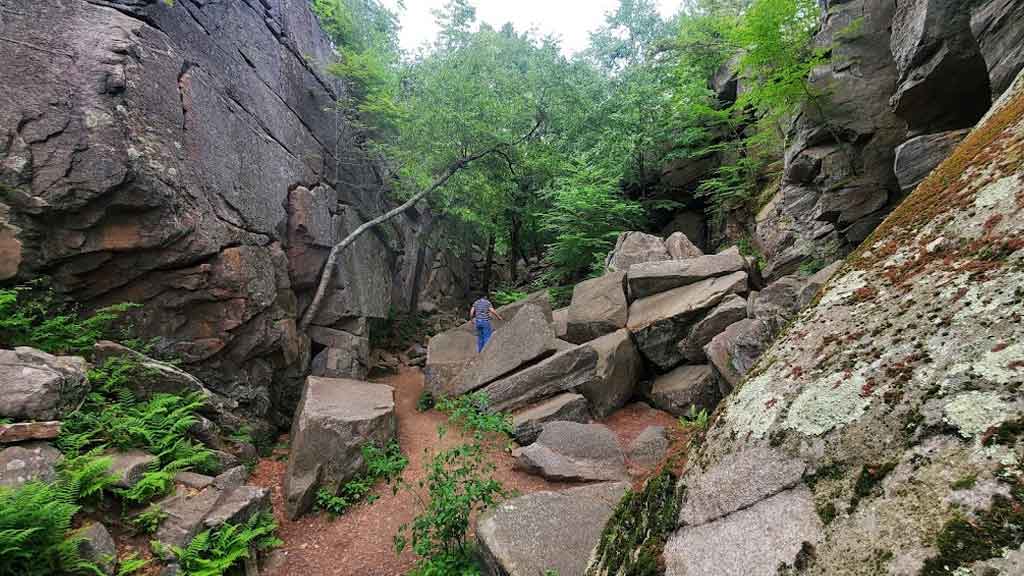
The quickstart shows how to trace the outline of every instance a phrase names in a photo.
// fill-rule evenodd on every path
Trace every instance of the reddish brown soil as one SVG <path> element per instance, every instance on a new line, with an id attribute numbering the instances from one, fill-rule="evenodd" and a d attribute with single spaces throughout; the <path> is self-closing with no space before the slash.
<path id="1" fill-rule="evenodd" d="M 388 486 L 378 486 L 375 493 L 380 497 L 373 503 L 359 505 L 333 521 L 325 515 L 308 515 L 293 522 L 284 518 L 281 486 L 286 469 L 285 452 L 260 461 L 250 483 L 271 488 L 274 512 L 280 525 L 280 537 L 284 542 L 267 563 L 266 575 L 273 576 L 395 576 L 407 573 L 416 559 L 408 550 L 398 556 L 393 549 L 393 538 L 401 524 L 410 522 L 419 510 L 415 494 L 403 490 L 394 495 Z M 402 368 L 400 374 L 382 380 L 395 387 L 400 445 L 410 461 L 403 477 L 406 482 L 414 484 L 422 478 L 427 451 L 457 445 L 464 437 L 456 430 L 451 428 L 443 440 L 438 440 L 437 427 L 446 421 L 444 415 L 434 411 L 423 413 L 416 411 L 416 404 L 423 387 L 423 374 L 416 368 Z M 491 450 L 492 460 L 497 467 L 493 475 L 508 489 L 523 494 L 544 490 L 563 489 L 572 485 L 549 482 L 513 469 L 513 458 L 499 446 Z M 606 423 L 619 434 L 624 447 L 649 424 L 672 426 L 674 420 L 667 414 L 639 405 L 632 405 L 610 417 Z"/>

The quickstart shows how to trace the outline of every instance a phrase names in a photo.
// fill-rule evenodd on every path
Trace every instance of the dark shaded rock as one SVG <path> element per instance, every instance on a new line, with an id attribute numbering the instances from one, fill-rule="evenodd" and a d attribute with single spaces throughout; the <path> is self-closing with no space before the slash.
<path id="1" fill-rule="evenodd" d="M 661 238 L 640 232 L 623 232 L 617 240 L 615 248 L 610 252 L 606 261 L 606 271 L 611 272 L 626 272 L 633 264 L 665 260 L 670 260 L 671 256 Z"/>
<path id="2" fill-rule="evenodd" d="M 586 280 L 576 285 L 573 291 L 572 302 L 568 311 L 566 340 L 574 343 L 581 344 L 623 328 L 626 324 L 628 311 L 625 288 L 625 272 L 611 272 L 600 277 Z"/>
<path id="3" fill-rule="evenodd" d="M 50 440 L 55 438 L 59 435 L 61 427 L 61 422 L 57 421 L 50 421 L 48 422 L 37 422 L 17 423 L 6 425 L 0 425 L 0 444 L 9 444 L 22 442 L 30 440 Z"/>
<path id="4" fill-rule="evenodd" d="M 580 392 L 587 398 L 593 415 L 597 418 L 605 418 L 617 409 L 625 405 L 635 394 L 644 369 L 643 361 L 628 331 L 624 329 L 595 339 L 585 345 L 597 351 L 598 357 L 594 378 L 581 387 Z"/>
<path id="5" fill-rule="evenodd" d="M 754 365 L 771 343 L 772 339 L 770 327 L 763 321 L 755 319 L 745 319 L 731 325 L 723 332 L 714 338 L 705 348 L 706 355 L 720 375 L 723 394 L 727 393 L 737 386 L 745 375 Z"/>
<path id="6" fill-rule="evenodd" d="M 365 466 L 361 451 L 362 445 L 370 441 L 382 447 L 396 435 L 393 389 L 389 386 L 349 380 L 312 377 L 307 380 L 294 421 L 291 436 L 291 449 L 284 486 L 286 512 L 290 518 L 297 518 L 309 509 L 318 488 L 323 487 L 335 491 Z"/>
<path id="7" fill-rule="evenodd" d="M 1024 4 L 1016 0 L 984 0 L 972 3 L 971 28 L 988 68 L 993 101 L 1009 88 L 1014 79 L 1024 67 L 1024 53 L 1019 49 L 1024 42 L 1024 31 L 1019 23 L 1024 20 Z"/>
<path id="8" fill-rule="evenodd" d="M 924 135 L 913 138 L 902 144 L 896 149 L 895 172 L 903 192 L 909 193 L 935 169 L 940 163 L 946 159 L 967 134 L 970 130 L 954 130 L 945 132 Z"/>
<path id="9" fill-rule="evenodd" d="M 652 405 L 675 416 L 689 416 L 692 410 L 698 412 L 702 410 L 713 411 L 721 396 L 716 375 L 709 365 L 683 365 L 666 374 L 657 377 L 647 395 Z"/>
<path id="10" fill-rule="evenodd" d="M 703 256 L 704 254 L 683 232 L 679 231 L 672 233 L 665 241 L 666 248 L 673 259 L 678 260 Z"/>
<path id="11" fill-rule="evenodd" d="M 476 533 L 487 576 L 532 576 L 541 575 L 550 570 L 564 576 L 576 576 L 584 573 L 593 550 L 598 545 L 603 527 L 611 517 L 616 506 L 629 487 L 628 483 L 618 482 L 579 487 L 556 492 L 538 492 L 506 501 L 483 514 L 477 523 Z"/>
<path id="12" fill-rule="evenodd" d="M 723 331 L 730 325 L 748 317 L 748 300 L 736 295 L 729 295 L 700 321 L 696 323 L 685 338 L 679 343 L 679 347 L 686 360 L 695 363 L 705 362 L 706 358 L 703 349 L 714 337 Z M 756 297 L 757 292 L 752 292 L 748 298 L 752 299 Z"/>
<path id="13" fill-rule="evenodd" d="M 801 309 L 807 307 L 815 298 L 829 279 L 843 267 L 844 262 L 840 260 L 833 263 L 812 275 L 806 279 L 805 285 L 801 293 L 800 304 Z"/>
<path id="14" fill-rule="evenodd" d="M 553 421 L 566 421 L 584 423 L 590 422 L 591 417 L 586 398 L 581 395 L 573 393 L 564 393 L 512 414 L 512 421 L 514 429 L 514 437 L 517 443 L 523 446 L 528 445 L 535 441 L 545 423 Z"/>
<path id="15" fill-rule="evenodd" d="M 203 523 L 208 529 L 227 523 L 240 524 L 245 522 L 261 510 L 267 510 L 271 509 L 270 490 L 266 488 L 246 485 L 237 487 L 226 492 L 225 496 L 221 498 L 216 507 L 205 516 Z"/>
<path id="16" fill-rule="evenodd" d="M 82 559 L 97 565 L 104 574 L 110 575 L 114 574 L 117 560 L 117 547 L 107 528 L 98 522 L 94 522 L 78 530 L 75 535 L 80 538 L 78 550 Z"/>
<path id="17" fill-rule="evenodd" d="M 707 248 L 707 225 L 706 216 L 703 211 L 693 210 L 682 210 L 674 213 L 672 220 L 661 230 L 660 234 L 664 237 L 668 237 L 677 232 L 682 232 L 687 238 L 692 243 L 699 249 L 704 250 Z"/>
<path id="18" fill-rule="evenodd" d="M 727 295 L 747 292 L 747 273 L 736 272 L 729 275 L 705 280 L 635 301 L 630 307 L 628 326 L 642 355 L 659 370 L 664 372 L 670 370 L 685 360 L 678 344 L 707 310 L 717 306 Z"/>
<path id="19" fill-rule="evenodd" d="M 786 276 L 775 281 L 759 292 L 752 302 L 753 317 L 764 322 L 769 328 L 771 335 L 777 334 L 801 309 L 802 295 L 806 282 L 802 278 L 795 276 Z"/>
<path id="20" fill-rule="evenodd" d="M 13 350 L 0 350 L 0 417 L 15 420 L 55 420 L 74 408 L 89 389 L 86 378 L 87 366 L 84 358 L 69 356 L 56 356 L 28 347 L 19 347 Z"/>
<path id="21" fill-rule="evenodd" d="M 323 350 L 314 357 L 311 364 L 311 375 L 330 378 L 341 378 L 364 379 L 367 375 L 370 352 L 369 339 L 353 337 L 352 346 L 343 348 L 328 347 Z"/>
<path id="22" fill-rule="evenodd" d="M 481 390 L 489 399 L 491 409 L 506 412 L 519 410 L 537 402 L 565 392 L 581 390 L 597 378 L 596 371 L 598 360 L 598 353 L 588 345 L 582 345 L 556 354 L 535 365 L 529 367 L 517 373 L 489 384 Z"/>
<path id="23" fill-rule="evenodd" d="M 459 376 L 452 390 L 454 394 L 463 394 L 474 391 L 519 369 L 555 352 L 556 348 L 556 339 L 550 316 L 540 306 L 527 305 L 517 312 L 514 317 L 497 330 L 484 348 Z"/>
<path id="24" fill-rule="evenodd" d="M 34 481 L 50 482 L 57 478 L 56 467 L 62 458 L 61 453 L 49 444 L 44 442 L 28 442 L 23 444 L 8 447 L 0 450 L 0 486 L 15 487 Z"/>
<path id="25" fill-rule="evenodd" d="M 111 475 L 117 479 L 114 486 L 127 489 L 131 488 L 141 480 L 143 475 L 154 465 L 158 463 L 157 457 L 142 451 L 134 450 L 123 452 L 113 452 L 105 455 L 111 459 L 111 464 L 108 470 Z"/>
<path id="26" fill-rule="evenodd" d="M 649 426 L 638 435 L 629 446 L 628 453 L 630 462 L 645 468 L 650 468 L 659 464 L 667 455 L 670 443 L 666 429 L 660 426 Z"/>
<path id="27" fill-rule="evenodd" d="M 735 272 L 747 270 L 747 262 L 735 246 L 721 253 L 685 259 L 637 264 L 630 267 L 627 281 L 630 299 L 635 300 L 644 298 L 676 288 L 688 285 L 710 278 L 728 275 Z"/>
<path id="28" fill-rule="evenodd" d="M 624 455 L 614 432 L 600 424 L 583 424 L 574 422 L 554 421 L 545 424 L 534 443 L 514 451 L 517 467 L 550 480 L 569 481 L 593 481 L 626 479 L 626 472 Z"/>

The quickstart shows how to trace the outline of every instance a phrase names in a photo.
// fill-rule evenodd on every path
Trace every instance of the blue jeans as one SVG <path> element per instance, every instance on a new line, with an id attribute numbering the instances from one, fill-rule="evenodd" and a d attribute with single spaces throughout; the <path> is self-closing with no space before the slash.
<path id="1" fill-rule="evenodd" d="M 492 334 L 492 326 L 489 321 L 479 320 L 476 323 L 478 353 L 482 351 Z"/>

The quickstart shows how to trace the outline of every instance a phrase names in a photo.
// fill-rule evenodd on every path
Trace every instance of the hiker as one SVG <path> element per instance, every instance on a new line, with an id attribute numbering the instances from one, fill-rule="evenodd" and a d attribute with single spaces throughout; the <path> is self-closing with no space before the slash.
<path id="1" fill-rule="evenodd" d="M 495 316 L 500 320 L 504 320 L 494 308 L 492 303 L 487 299 L 486 294 L 473 303 L 470 310 L 470 319 L 475 321 L 477 336 L 478 353 L 482 351 L 490 338 L 492 333 L 491 316 Z"/>

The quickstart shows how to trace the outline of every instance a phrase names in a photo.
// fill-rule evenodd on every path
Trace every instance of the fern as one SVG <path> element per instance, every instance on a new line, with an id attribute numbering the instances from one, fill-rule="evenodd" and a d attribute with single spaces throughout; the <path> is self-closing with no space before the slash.
<path id="1" fill-rule="evenodd" d="M 136 532 L 146 534 L 152 534 L 156 532 L 163 521 L 169 515 L 156 505 L 152 505 L 138 514 L 130 521 Z"/>
<path id="2" fill-rule="evenodd" d="M 15 489 L 0 486 L 0 576 L 48 576 L 54 574 L 102 574 L 96 566 L 83 560 L 79 553 L 80 538 L 71 533 L 72 520 L 80 507 L 67 497 L 73 490 L 66 489 L 61 482 L 50 484 L 32 482 Z"/>
<path id="3" fill-rule="evenodd" d="M 242 559 L 248 557 L 254 551 L 264 551 L 280 545 L 281 541 L 276 536 L 277 525 L 270 512 L 260 511 L 243 524 L 226 523 L 214 529 L 205 531 L 196 536 L 185 548 L 173 547 L 174 554 L 185 576 L 220 576 L 226 573 Z"/>

